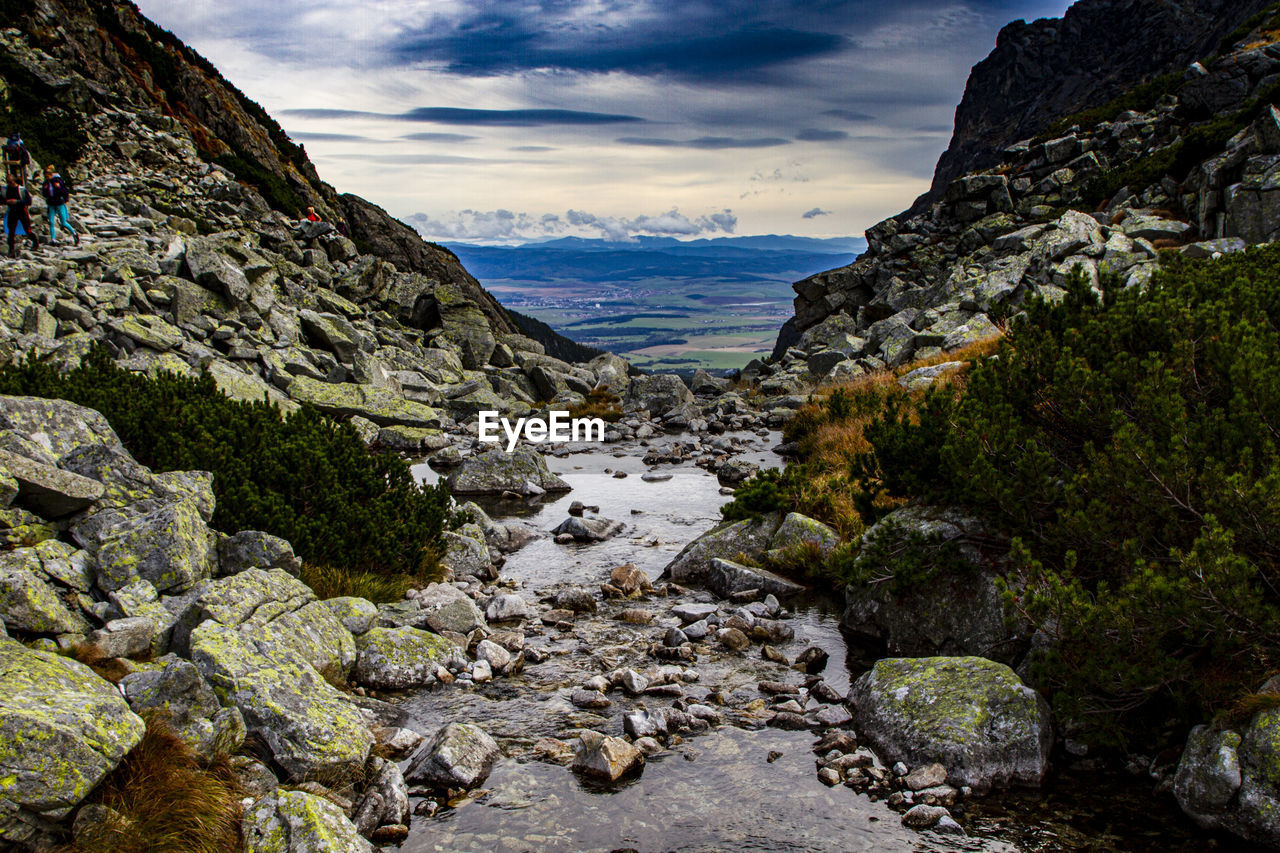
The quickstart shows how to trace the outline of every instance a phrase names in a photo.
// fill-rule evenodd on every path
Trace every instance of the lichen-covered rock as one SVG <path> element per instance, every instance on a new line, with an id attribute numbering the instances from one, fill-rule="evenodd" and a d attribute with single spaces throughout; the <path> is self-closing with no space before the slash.
<path id="1" fill-rule="evenodd" d="M 419 593 L 417 604 L 422 613 L 419 624 L 429 627 L 434 632 L 450 631 L 466 635 L 476 628 L 485 626 L 484 615 L 474 601 L 465 593 L 450 584 L 433 583 Z"/>
<path id="2" fill-rule="evenodd" d="M 324 603 L 352 635 L 357 637 L 371 629 L 376 624 L 379 612 L 377 606 L 365 599 L 356 597 L 337 597 L 339 598 L 326 599 Z"/>
<path id="3" fill-rule="evenodd" d="M 86 477 L 29 459 L 23 456 L 0 449 L 0 472 L 16 480 L 20 487 L 15 502 L 47 519 L 58 519 L 89 507 L 105 494 L 103 484 Z"/>
<path id="4" fill-rule="evenodd" d="M 1013 665 L 1025 654 L 1032 633 L 1024 620 L 1007 618 L 1005 601 L 999 587 L 997 558 L 975 543 L 990 538 L 983 523 L 954 510 L 932 507 L 906 507 L 893 511 L 864 534 L 859 558 L 866 576 L 877 577 L 894 575 L 896 559 L 935 566 L 932 576 L 903 586 L 892 583 L 850 583 L 845 590 L 846 604 L 841 626 L 864 639 L 884 643 L 889 653 L 896 656 L 977 655 Z"/>
<path id="5" fill-rule="evenodd" d="M 101 528 L 97 557 L 99 565 L 98 585 L 107 591 L 116 590 L 140 578 L 149 582 L 159 591 L 184 591 L 199 581 L 212 576 L 216 562 L 215 536 L 208 527 L 195 500 L 185 499 L 164 504 L 152 510 L 121 518 Z"/>
<path id="6" fill-rule="evenodd" d="M 296 651 L 212 621 L 206 621 L 193 631 L 190 638 L 190 657 L 224 704 L 239 707 L 249 732 L 261 736 L 277 764 L 297 779 L 334 778 L 328 774 L 352 774 L 362 768 L 374 740 L 359 710 L 331 685 Z"/>
<path id="7" fill-rule="evenodd" d="M 357 641 L 359 651 L 354 676 L 357 682 L 367 687 L 384 690 L 403 690 L 427 685 L 435 681 L 436 667 L 462 663 L 461 650 L 451 642 L 435 634 L 411 627 L 391 628 L 374 627 L 360 636 Z"/>
<path id="8" fill-rule="evenodd" d="M 351 383 L 329 383 L 299 375 L 288 387 L 288 392 L 293 401 L 310 404 L 329 414 L 361 416 L 380 426 L 401 425 L 438 428 L 441 420 L 439 412 L 430 406 L 405 398 L 389 388 Z"/>
<path id="9" fill-rule="evenodd" d="M 474 538 L 449 531 L 445 531 L 442 535 L 445 549 L 441 562 L 444 567 L 452 571 L 454 577 L 474 576 L 482 578 L 492 562 L 485 542 Z"/>
<path id="10" fill-rule="evenodd" d="M 483 783 L 488 776 L 494 763 L 502 754 L 496 742 L 479 725 L 450 723 L 439 730 L 430 740 L 423 744 L 411 760 L 405 779 L 412 783 L 423 784 L 442 789 L 454 788 L 471 789 Z"/>
<path id="11" fill-rule="evenodd" d="M 979 791 L 1016 785 L 1039 786 L 1046 774 L 1052 739 L 1050 713 L 1045 699 L 1023 684 L 1008 666 L 978 657 L 883 659 L 855 682 L 849 699 L 854 708 L 855 728 L 885 762 L 903 761 L 909 766 L 938 762 L 948 768 L 947 783 L 957 787 L 968 785 Z"/>
<path id="12" fill-rule="evenodd" d="M 292 546 L 287 540 L 262 531 L 245 531 L 238 532 L 219 541 L 219 572 L 224 575 L 236 574 L 251 568 L 268 569 L 279 568 L 296 577 L 302 564 L 294 552 Z"/>
<path id="13" fill-rule="evenodd" d="M 648 410 L 654 415 L 661 415 L 682 405 L 695 403 L 695 397 L 679 376 L 672 374 L 651 375 L 632 377 L 624 401 L 627 408 Z"/>
<path id="14" fill-rule="evenodd" d="M 797 512 L 790 512 L 785 516 L 770 542 L 770 550 L 777 553 L 791 552 L 804 547 L 813 547 L 824 556 L 829 554 L 840 544 L 840 536 L 833 528 L 821 522 Z"/>
<path id="15" fill-rule="evenodd" d="M 119 688 L 136 714 L 160 714 L 175 733 L 201 755 L 211 757 L 220 749 L 234 752 L 244 742 L 245 726 L 241 712 L 235 707 L 221 707 L 215 693 L 191 662 L 171 656 L 160 669 L 150 669 L 128 674 L 119 683 Z"/>
<path id="16" fill-rule="evenodd" d="M 501 494 L 505 492 L 527 493 L 526 484 L 531 484 L 546 492 L 563 492 L 571 490 L 570 486 L 557 476 L 549 471 L 545 460 L 541 454 L 526 448 L 518 448 L 511 453 L 496 449 L 467 458 L 458 469 L 449 475 L 446 482 L 451 492 L 462 495 Z"/>
<path id="17" fill-rule="evenodd" d="M 717 557 L 733 560 L 744 556 L 757 560 L 770 545 L 771 539 L 779 528 L 780 520 L 776 513 L 756 519 L 747 519 L 722 523 L 703 534 L 685 546 L 663 571 L 662 577 L 677 583 L 699 583 L 705 580 L 711 568 L 711 560 Z"/>
<path id="18" fill-rule="evenodd" d="M 79 633 L 88 630 L 88 624 L 79 613 L 72 612 L 47 583 L 35 574 L 16 564 L 11 562 L 0 565 L 0 619 L 9 630 L 32 633 Z"/>
<path id="19" fill-rule="evenodd" d="M 722 598 L 729 598 L 735 594 L 755 590 L 762 596 L 771 594 L 781 598 L 796 595 L 804 591 L 805 587 L 767 570 L 743 565 L 733 561 L 717 557 L 711 559 L 708 573 L 705 580 L 705 585 Z"/>
<path id="20" fill-rule="evenodd" d="M 80 447 L 98 445 L 122 448 L 120 441 L 104 417 L 98 412 L 66 401 L 31 397 L 0 396 L 0 429 L 8 429 L 28 438 L 48 451 L 56 462 Z"/>
<path id="21" fill-rule="evenodd" d="M 40 819 L 63 820 L 141 739 L 145 727 L 142 719 L 132 712 L 117 690 L 84 665 L 52 653 L 31 650 L 14 641 L 0 637 L 0 839 L 21 843 L 31 838 Z"/>
<path id="22" fill-rule="evenodd" d="M 625 775 L 643 767 L 645 755 L 628 741 L 615 737 L 608 737 L 597 732 L 588 730 L 581 733 L 579 737 L 579 744 L 571 766 L 572 770 L 581 774 L 609 781 L 615 781 Z"/>
<path id="23" fill-rule="evenodd" d="M 1173 792 L 1181 808 L 1202 827 L 1230 832 L 1254 843 L 1274 849 L 1280 847 L 1280 709 L 1258 711 L 1241 731 L 1215 729 L 1204 724 L 1191 731 L 1174 779 Z M 1280 685 L 1275 678 L 1259 692 L 1275 695 Z"/>
<path id="24" fill-rule="evenodd" d="M 246 811 L 242 823 L 243 853 L 373 853 L 373 846 L 362 837 L 340 807 L 324 797 L 298 790 L 276 789 L 257 800 Z"/>

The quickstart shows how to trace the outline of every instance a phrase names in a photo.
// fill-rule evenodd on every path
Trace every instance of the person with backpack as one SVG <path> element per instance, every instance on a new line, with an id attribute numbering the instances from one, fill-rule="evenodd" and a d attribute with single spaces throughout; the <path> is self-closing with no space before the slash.
<path id="1" fill-rule="evenodd" d="M 61 176 L 56 171 L 54 165 L 50 164 L 44 168 L 45 180 L 41 188 L 42 194 L 47 204 L 47 214 L 49 223 L 51 244 L 57 244 L 57 223 L 60 221 L 65 229 L 69 232 L 76 246 L 80 245 L 80 237 L 70 223 L 67 206 L 70 194 L 70 190 Z"/>
<path id="2" fill-rule="evenodd" d="M 30 155 L 19 133 L 12 133 L 0 152 L 4 156 L 6 177 L 15 172 L 19 174 L 22 183 L 25 187 L 25 179 L 26 171 L 30 163 Z"/>
<path id="3" fill-rule="evenodd" d="M 17 257 L 15 243 L 17 228 L 20 222 L 31 241 L 33 250 L 39 249 L 39 242 L 32 225 L 29 210 L 32 200 L 28 191 L 20 184 L 18 173 L 10 172 L 1 197 L 6 207 L 6 227 L 10 259 Z"/>

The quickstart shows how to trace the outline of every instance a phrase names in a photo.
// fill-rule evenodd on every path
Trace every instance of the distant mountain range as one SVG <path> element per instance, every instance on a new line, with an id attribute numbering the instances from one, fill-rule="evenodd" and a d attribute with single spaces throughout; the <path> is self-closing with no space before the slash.
<path id="1" fill-rule="evenodd" d="M 668 237 L 639 237 L 633 241 L 622 242 L 574 237 L 516 245 L 486 246 L 462 243 L 448 244 L 470 272 L 481 281 L 521 281 L 536 287 L 541 283 L 549 284 L 634 281 L 642 279 L 712 277 L 727 281 L 743 281 L 764 279 L 795 281 L 821 271 L 845 265 L 867 248 L 863 238 L 820 239 L 785 235 L 762 235 L 703 239 L 684 241 Z"/>

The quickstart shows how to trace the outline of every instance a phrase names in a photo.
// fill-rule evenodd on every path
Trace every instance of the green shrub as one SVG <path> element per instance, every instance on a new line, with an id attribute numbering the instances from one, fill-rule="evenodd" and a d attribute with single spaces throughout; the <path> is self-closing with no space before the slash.
<path id="1" fill-rule="evenodd" d="M 54 163 L 64 170 L 79 157 L 88 136 L 78 112 L 65 103 L 60 92 L 30 72 L 5 53 L 0 52 L 0 78 L 7 86 L 0 94 L 0 132 L 6 139 L 9 133 L 20 132 L 33 158 L 43 164 Z"/>
<path id="2" fill-rule="evenodd" d="M 1280 647 L 1280 343 L 1280 247 L 1265 247 L 1211 262 L 1170 258 L 1145 293 L 1105 281 L 1106 301 L 1100 301 L 1078 275 L 1058 306 L 1036 301 L 1011 328 L 999 356 L 972 369 L 964 396 L 938 392 L 889 410 L 865 430 L 873 449 L 863 458 L 865 472 L 887 496 L 964 507 L 1015 538 L 1010 600 L 1056 641 L 1035 660 L 1034 677 L 1070 719 L 1086 722 L 1095 741 L 1143 738 L 1167 718 L 1198 719 L 1253 690 L 1272 672 Z"/>
<path id="3" fill-rule="evenodd" d="M 1074 126 L 1079 126 L 1084 133 L 1093 130 L 1100 124 L 1114 120 L 1122 113 L 1128 111 L 1145 112 L 1153 109 L 1163 95 L 1176 93 L 1186 79 L 1184 71 L 1175 71 L 1155 78 L 1137 86 L 1104 105 L 1084 110 L 1059 119 L 1035 137 L 1035 141 L 1042 142 L 1062 136 Z"/>
<path id="4" fill-rule="evenodd" d="M 351 425 L 335 421 L 308 406 L 287 417 L 267 402 L 236 402 L 222 394 L 208 374 L 192 379 L 164 373 L 153 380 L 118 368 L 104 350 L 94 349 L 77 369 L 62 375 L 52 367 L 30 361 L 0 368 L 0 393 L 65 399 L 101 411 L 137 461 L 158 471 L 205 470 L 213 473 L 217 506 L 212 525 L 225 532 L 255 528 L 286 538 L 305 561 L 338 567 L 348 571 L 425 576 L 436 570 L 441 535 L 450 517 L 451 499 L 444 486 L 423 487 L 414 480 L 406 463 L 395 456 L 370 454 Z"/>

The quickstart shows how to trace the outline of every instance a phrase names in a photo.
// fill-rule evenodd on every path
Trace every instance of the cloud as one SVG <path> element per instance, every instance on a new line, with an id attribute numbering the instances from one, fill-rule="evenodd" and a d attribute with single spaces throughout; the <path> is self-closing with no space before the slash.
<path id="1" fill-rule="evenodd" d="M 874 121 L 876 117 L 872 115 L 855 111 L 843 109 L 831 109 L 821 112 L 822 115 L 829 116 L 853 122 L 857 122 Z"/>
<path id="2" fill-rule="evenodd" d="M 620 144 L 638 146 L 688 148 L 710 150 L 764 148 L 790 144 L 790 140 L 772 137 L 755 138 L 703 137 L 688 140 L 642 137 L 623 137 L 616 140 Z"/>
<path id="3" fill-rule="evenodd" d="M 562 235 L 568 233 L 603 238 L 617 242 L 632 242 L 638 235 L 688 237 L 711 233 L 734 233 L 739 219 L 728 208 L 691 218 L 674 207 L 663 213 L 630 217 L 604 216 L 570 208 L 563 216 L 553 213 L 537 215 L 501 209 L 490 211 L 463 210 L 438 218 L 422 212 L 404 218 L 426 238 L 437 241 L 518 242 Z"/>
<path id="4" fill-rule="evenodd" d="M 454 143 L 471 141 L 479 138 L 471 135 L 436 132 L 422 132 L 403 135 L 399 139 L 412 141 Z"/>
<path id="5" fill-rule="evenodd" d="M 849 134 L 845 131 L 810 128 L 802 130 L 796 134 L 796 139 L 802 141 L 811 141 L 815 142 L 832 141 L 840 140 L 848 138 Z"/>
<path id="6" fill-rule="evenodd" d="M 470 126 L 493 126 L 522 127 L 595 125 L 645 122 L 643 118 L 629 115 L 560 109 L 508 109 L 504 110 L 431 107 L 420 107 L 400 113 L 382 113 L 354 110 L 318 108 L 299 108 L 282 110 L 281 114 L 301 118 L 326 120 L 331 119 L 366 118 Z"/>
<path id="7" fill-rule="evenodd" d="M 832 212 L 818 207 L 815 207 L 802 214 L 802 218 L 808 220 L 816 218 L 816 217 L 830 215 Z"/>
<path id="8" fill-rule="evenodd" d="M 289 137 L 296 142 L 349 142 L 372 143 L 381 143 L 387 140 L 352 134 L 317 132 L 290 132 Z"/>
<path id="9" fill-rule="evenodd" d="M 511 146 L 508 150 L 515 152 L 527 152 L 534 153 L 549 152 L 559 150 L 556 147 L 540 145 L 524 145 L 520 146 Z"/>

